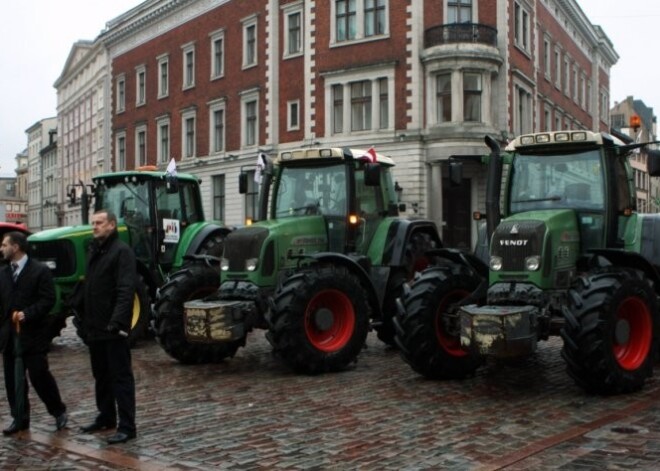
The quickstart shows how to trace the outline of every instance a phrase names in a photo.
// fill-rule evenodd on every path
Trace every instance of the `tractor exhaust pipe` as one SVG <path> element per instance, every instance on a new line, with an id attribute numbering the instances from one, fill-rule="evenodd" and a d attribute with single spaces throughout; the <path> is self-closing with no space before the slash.
<path id="1" fill-rule="evenodd" d="M 485 143 L 491 150 L 487 172 L 486 207 L 487 239 L 490 243 L 493 234 L 501 219 L 500 204 L 500 197 L 502 181 L 502 168 L 500 151 L 500 147 L 496 140 L 487 134 L 485 138 Z"/>

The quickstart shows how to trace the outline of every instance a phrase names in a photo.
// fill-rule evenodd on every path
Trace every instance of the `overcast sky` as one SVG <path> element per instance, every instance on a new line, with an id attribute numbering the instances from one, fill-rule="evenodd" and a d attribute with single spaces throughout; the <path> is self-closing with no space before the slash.
<path id="1" fill-rule="evenodd" d="M 107 21 L 142 3 L 138 0 L 11 0 L 3 3 L 0 19 L 0 62 L 3 72 L 0 77 L 0 174 L 14 175 L 15 155 L 27 147 L 25 130 L 41 119 L 56 116 L 56 95 L 53 84 L 60 75 L 73 43 L 81 39 L 92 40 L 101 32 Z M 653 108 L 656 115 L 660 112 L 660 62 L 658 58 L 656 28 L 660 21 L 660 0 L 640 0 L 625 2 L 618 0 L 577 0 L 593 24 L 601 25 L 611 40 L 621 59 L 612 69 L 611 102 L 621 101 L 631 94 Z"/>

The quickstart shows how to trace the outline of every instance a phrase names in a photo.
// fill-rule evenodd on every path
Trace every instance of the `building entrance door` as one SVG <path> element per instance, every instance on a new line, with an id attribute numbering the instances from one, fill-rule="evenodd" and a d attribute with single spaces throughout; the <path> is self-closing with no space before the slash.
<path id="1" fill-rule="evenodd" d="M 464 179 L 460 185 L 456 186 L 451 184 L 449 178 L 443 178 L 442 188 L 443 214 L 442 240 L 445 247 L 456 248 L 468 251 L 472 251 L 471 232 L 472 223 L 471 206 L 471 184 L 469 179 Z"/>

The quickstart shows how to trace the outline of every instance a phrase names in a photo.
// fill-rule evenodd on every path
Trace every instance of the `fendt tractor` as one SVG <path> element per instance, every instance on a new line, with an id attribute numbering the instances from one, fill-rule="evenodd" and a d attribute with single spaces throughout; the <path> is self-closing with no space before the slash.
<path id="1" fill-rule="evenodd" d="M 206 296 L 217 278 L 210 259 L 198 259 L 196 264 L 174 274 L 159 291 L 154 314 L 156 336 L 167 353 L 183 363 L 216 362 L 232 356 L 246 341 L 247 334 L 254 328 L 267 329 L 267 337 L 277 355 L 296 372 L 311 374 L 342 370 L 355 361 L 364 344 L 369 329 L 373 326 L 382 342 L 393 344 L 394 334 L 391 319 L 396 313 L 395 299 L 401 294 L 403 284 L 427 264 L 424 251 L 442 245 L 435 224 L 427 220 L 403 218 L 391 172 L 394 163 L 391 158 L 376 153 L 376 163 L 363 158 L 364 151 L 334 148 L 309 148 L 279 153 L 273 162 L 268 158 L 260 188 L 258 216 L 259 221 L 230 233 L 225 240 L 224 253 L 220 262 L 222 285 L 212 296 Z M 242 173 L 238 189 L 245 192 L 247 173 Z"/>
<path id="2" fill-rule="evenodd" d="M 587 392 L 605 395 L 638 391 L 651 375 L 659 331 L 658 295 L 660 291 L 660 214 L 637 214 L 633 171 L 628 159 L 634 149 L 646 144 L 625 144 L 609 135 L 583 131 L 525 134 L 512 141 L 502 154 L 494 139 L 485 138 L 491 150 L 487 160 L 486 226 L 490 246 L 488 283 L 480 283 L 479 267 L 452 262 L 428 268 L 404 293 L 400 301 L 400 314 L 396 319 L 396 339 L 403 358 L 416 371 L 429 378 L 461 378 L 472 374 L 486 358 L 519 359 L 535 353 L 539 341 L 558 335 L 563 339 L 562 355 L 569 375 Z M 660 176 L 660 152 L 648 150 L 648 174 Z M 459 181 L 463 161 L 450 165 L 451 180 Z"/>
<path id="3" fill-rule="evenodd" d="M 222 243 L 228 231 L 220 222 L 205 221 L 200 193 L 200 180 L 196 176 L 180 173 L 176 175 L 155 171 L 155 167 L 144 167 L 144 170 L 124 171 L 99 175 L 93 179 L 93 185 L 75 185 L 69 189 L 72 202 L 76 202 L 76 189 L 82 187 L 81 206 L 83 225 L 57 228 L 35 233 L 28 239 L 32 255 L 49 266 L 55 279 L 57 300 L 51 314 L 55 316 L 54 335 L 58 335 L 67 317 L 80 310 L 81 288 L 84 281 L 88 247 L 92 240 L 92 229 L 88 222 L 90 199 L 94 201 L 94 209 L 109 209 L 117 215 L 119 237 L 132 247 L 136 256 L 139 280 L 134 301 L 132 327 L 129 339 L 132 343 L 145 336 L 150 324 L 151 303 L 158 288 L 171 270 L 179 270 L 185 263 L 185 255 L 206 254 L 218 257 L 222 254 Z"/>

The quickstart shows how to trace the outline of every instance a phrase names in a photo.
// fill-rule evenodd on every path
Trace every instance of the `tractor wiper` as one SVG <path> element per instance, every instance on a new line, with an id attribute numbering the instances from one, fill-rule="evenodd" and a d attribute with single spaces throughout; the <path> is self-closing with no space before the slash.
<path id="1" fill-rule="evenodd" d="M 512 203 L 526 203 L 531 202 L 552 201 L 560 201 L 562 198 L 559 196 L 549 196 L 551 197 L 537 198 L 525 199 L 517 200 L 513 200 Z"/>

